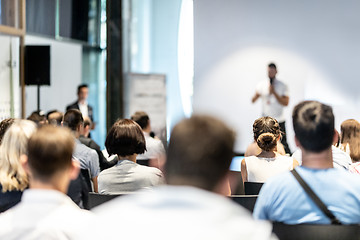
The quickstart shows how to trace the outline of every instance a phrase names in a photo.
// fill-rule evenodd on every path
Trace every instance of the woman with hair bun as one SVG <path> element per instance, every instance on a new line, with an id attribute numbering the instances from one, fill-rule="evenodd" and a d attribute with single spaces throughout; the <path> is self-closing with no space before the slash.
<path id="1" fill-rule="evenodd" d="M 261 149 L 261 153 L 256 156 L 252 156 L 246 157 L 242 160 L 241 167 L 241 171 L 242 177 L 244 182 L 258 182 L 263 183 L 269 178 L 282 172 L 291 170 L 298 165 L 297 161 L 290 157 L 281 155 L 277 151 L 277 143 L 281 137 L 281 133 L 279 124 L 275 118 L 269 117 L 262 117 L 254 121 L 253 127 L 254 139 L 257 144 Z"/>

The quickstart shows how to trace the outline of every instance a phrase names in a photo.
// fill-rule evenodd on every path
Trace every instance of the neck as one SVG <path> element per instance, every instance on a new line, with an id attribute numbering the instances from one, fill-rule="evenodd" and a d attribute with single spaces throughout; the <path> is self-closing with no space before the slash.
<path id="1" fill-rule="evenodd" d="M 136 163 L 136 160 L 137 154 L 131 154 L 133 155 L 123 156 L 125 157 L 118 156 L 118 159 L 121 160 L 128 160 Z"/>
<path id="2" fill-rule="evenodd" d="M 257 156 L 257 157 L 268 158 L 272 158 L 276 157 L 276 154 L 275 150 L 270 151 L 266 151 L 262 150 L 262 152 L 258 155 Z"/>
<path id="3" fill-rule="evenodd" d="M 65 181 L 62 181 L 58 179 L 54 180 L 50 180 L 45 182 L 40 180 L 35 179 L 31 179 L 33 180 L 30 180 L 30 189 L 38 189 L 51 190 L 55 190 L 63 193 L 66 194 L 67 192 L 69 182 Z"/>
<path id="4" fill-rule="evenodd" d="M 303 149 L 301 149 L 302 151 L 302 165 L 309 168 L 320 169 L 322 169 L 333 168 L 332 151 L 331 146 L 330 148 L 323 151 L 319 153 L 310 152 Z"/>

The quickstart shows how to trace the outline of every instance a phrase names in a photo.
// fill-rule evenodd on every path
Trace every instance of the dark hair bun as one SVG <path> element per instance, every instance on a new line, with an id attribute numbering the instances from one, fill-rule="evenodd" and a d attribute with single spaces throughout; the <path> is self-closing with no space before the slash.
<path id="1" fill-rule="evenodd" d="M 265 151 L 272 151 L 277 145 L 277 140 L 275 135 L 271 133 L 267 132 L 260 135 L 257 140 L 257 143 L 260 148 Z"/>

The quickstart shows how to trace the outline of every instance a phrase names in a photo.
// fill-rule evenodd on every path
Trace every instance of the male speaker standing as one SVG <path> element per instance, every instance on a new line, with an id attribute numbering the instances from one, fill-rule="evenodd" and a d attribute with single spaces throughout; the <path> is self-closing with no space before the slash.
<path id="1" fill-rule="evenodd" d="M 259 83 L 256 88 L 256 92 L 252 99 L 252 103 L 256 102 L 258 98 L 262 98 L 262 116 L 269 116 L 275 118 L 279 123 L 283 136 L 281 142 L 285 148 L 285 152 L 291 154 L 286 138 L 285 117 L 283 112 L 285 107 L 288 105 L 289 101 L 288 88 L 286 84 L 276 78 L 277 70 L 277 66 L 273 63 L 268 64 L 268 74 L 269 80 L 266 80 Z"/>
<path id="2" fill-rule="evenodd" d="M 90 118 L 93 123 L 94 123 L 93 114 L 93 108 L 88 104 L 87 100 L 89 92 L 87 84 L 82 84 L 78 86 L 77 94 L 78 98 L 75 102 L 71 104 L 66 107 L 66 111 L 70 110 L 71 109 L 79 109 L 82 114 L 83 118 L 88 117 Z"/>

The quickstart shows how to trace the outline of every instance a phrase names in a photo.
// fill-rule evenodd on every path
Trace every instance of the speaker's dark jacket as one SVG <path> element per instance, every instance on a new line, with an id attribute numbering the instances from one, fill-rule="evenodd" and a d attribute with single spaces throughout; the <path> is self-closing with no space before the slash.
<path id="1" fill-rule="evenodd" d="M 71 109 L 75 109 L 80 110 L 79 106 L 77 101 L 71 104 L 66 107 L 66 111 L 70 110 Z M 93 115 L 93 109 L 89 104 L 88 107 L 88 115 L 92 122 L 94 122 Z"/>

